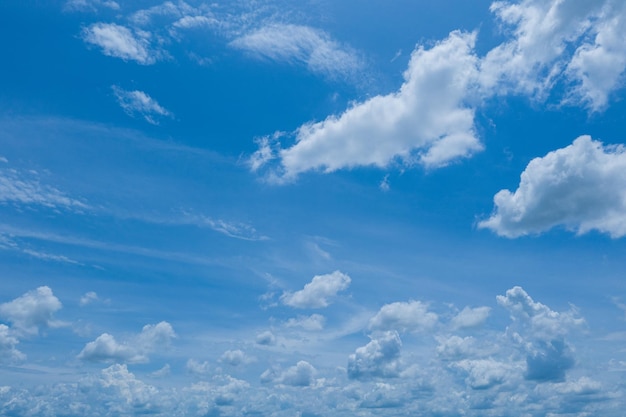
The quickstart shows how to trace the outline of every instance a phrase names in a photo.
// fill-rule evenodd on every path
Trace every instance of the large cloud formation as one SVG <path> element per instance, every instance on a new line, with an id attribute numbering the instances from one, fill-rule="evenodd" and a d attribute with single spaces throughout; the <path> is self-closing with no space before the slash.
<path id="1" fill-rule="evenodd" d="M 501 190 L 494 197 L 495 210 L 491 217 L 479 223 L 477 227 L 490 229 L 500 235 L 511 238 L 543 232 L 557 226 L 561 226 L 581 234 L 596 230 L 616 238 L 626 235 L 626 152 L 623 146 L 606 146 L 588 136 L 580 136 L 569 146 L 549 153 L 543 157 L 532 160 L 521 175 L 517 191 Z"/>

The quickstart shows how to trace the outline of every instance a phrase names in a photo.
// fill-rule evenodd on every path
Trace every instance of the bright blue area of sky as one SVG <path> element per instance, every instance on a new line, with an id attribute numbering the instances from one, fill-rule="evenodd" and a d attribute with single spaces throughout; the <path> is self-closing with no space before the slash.
<path id="1" fill-rule="evenodd" d="M 296 149 L 295 131 L 307 123 L 322 121 L 377 96 L 398 92 L 415 47 L 433 48 L 453 30 L 477 31 L 476 53 L 479 58 L 511 36 L 496 23 L 489 2 L 313 2 L 301 5 L 267 1 L 254 5 L 244 1 L 206 7 L 230 29 L 193 28 L 171 37 L 172 18 L 162 16 L 142 29 L 151 33 L 151 52 L 162 49 L 168 56 L 147 65 L 103 53 L 103 46 L 88 42 L 85 32 L 102 22 L 130 26 L 131 12 L 161 4 L 141 1 L 111 9 L 102 2 L 0 2 L 0 326 L 0 412 L 9 415 L 58 415 L 66 400 L 87 407 L 67 415 L 135 415 L 150 411 L 147 384 L 156 387 L 159 396 L 177 401 L 176 392 L 193 392 L 206 383 L 208 406 L 190 393 L 178 408 L 159 403 L 157 415 L 297 415 L 483 415 L 469 399 L 454 403 L 441 388 L 451 385 L 466 398 L 476 395 L 493 415 L 546 415 L 619 415 L 625 390 L 624 327 L 624 237 L 597 228 L 577 234 L 565 220 L 534 233 L 532 221 L 543 224 L 540 215 L 528 221 L 529 234 L 511 239 L 477 225 L 494 214 L 494 195 L 505 188 L 514 192 L 531 160 L 566 147 L 583 134 L 610 146 L 623 143 L 626 107 L 622 85 L 612 91 L 608 106 L 594 113 L 583 103 L 561 104 L 570 85 L 558 82 L 543 101 L 528 93 L 495 94 L 473 102 L 475 132 L 485 149 L 436 169 L 395 158 L 382 168 L 358 163 L 330 172 L 307 170 L 288 183 L 273 183 L 264 170 L 251 171 L 249 162 L 262 138 L 282 131 L 281 149 Z M 326 60 L 339 50 L 360 60 L 356 69 L 330 76 L 299 60 L 302 50 L 271 58 L 271 52 L 233 47 L 235 41 L 257 29 L 283 24 L 315 29 L 308 41 L 331 40 Z M 288 304 L 289 295 L 305 290 L 315 276 L 328 277 L 334 270 L 350 276 L 349 287 L 328 290 L 328 307 Z M 11 302 L 40 287 L 50 287 L 63 308 L 23 307 L 37 331 L 31 335 Z M 415 300 L 437 315 L 437 324 L 426 325 L 426 310 L 401 318 L 386 318 L 397 327 L 375 327 L 377 312 Z M 537 303 L 525 317 L 496 297 L 519 285 Z M 142 92 L 170 113 L 165 115 L 124 106 L 120 93 Z M 370 359 L 367 343 L 387 343 L 392 332 L 402 339 L 402 355 Z M 467 328 L 451 324 L 464 307 L 489 306 L 489 317 Z M 119 344 L 107 353 L 88 357 L 87 346 L 103 334 L 113 335 Z M 152 342 L 141 328 L 166 321 L 178 336 Z M 450 360 L 442 351 L 454 334 L 475 345 Z M 131 400 L 116 390 L 123 378 L 140 380 Z M 315 314 L 323 315 L 323 327 L 312 330 L 292 324 Z M 524 394 L 540 405 L 534 410 L 501 399 Z M 231 367 L 222 354 L 239 349 L 247 359 Z M 57 394 L 67 382 L 88 385 L 80 394 Z M 108 387 L 99 381 L 117 366 L 126 367 Z M 363 355 L 364 378 L 345 370 Z M 279 341 L 265 345 L 258 337 L 269 330 Z M 50 413 L 29 410 L 28 401 L 45 404 Z M 557 377 L 534 378 L 534 365 Z M 169 372 L 164 379 L 151 374 L 166 366 Z M 232 388 L 228 378 L 235 378 L 247 388 Z M 193 361 L 207 364 L 207 370 L 194 369 Z M 13 409 L 14 398 L 31 398 Z M 105 400 L 122 408 L 100 408 Z M 544 408 L 557 397 L 558 408 Z M 552 205 L 549 195 L 537 204 Z M 546 397 L 536 394 L 545 383 Z M 150 359 L 136 360 L 128 351 Z M 429 388 L 414 385 L 428 379 Z M 623 155 L 611 147 L 606 154 Z M 91 291 L 93 300 L 80 302 Z"/>

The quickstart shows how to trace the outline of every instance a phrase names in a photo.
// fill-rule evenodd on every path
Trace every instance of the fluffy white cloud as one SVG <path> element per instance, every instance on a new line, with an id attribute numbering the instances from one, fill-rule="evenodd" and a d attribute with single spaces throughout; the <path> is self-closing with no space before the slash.
<path id="1" fill-rule="evenodd" d="M 152 35 L 148 32 L 139 30 L 132 30 L 126 27 L 112 23 L 96 23 L 84 29 L 82 34 L 85 42 L 101 47 L 104 55 L 120 58 L 124 60 L 133 60 L 143 65 L 149 65 L 154 63 L 160 58 L 162 54 L 156 50 L 152 50 L 150 44 L 150 39 Z"/>
<path id="2" fill-rule="evenodd" d="M 207 361 L 201 362 L 194 359 L 189 359 L 186 364 L 186 368 L 189 373 L 196 375 L 201 376 L 209 374 L 211 370 L 210 365 Z"/>
<path id="3" fill-rule="evenodd" d="M 17 338 L 11 335 L 9 327 L 3 324 L 0 324 L 0 363 L 5 362 L 10 362 L 19 361 L 25 359 L 25 355 L 16 348 L 16 347 L 19 342 Z"/>
<path id="4" fill-rule="evenodd" d="M 495 211 L 490 218 L 479 223 L 478 227 L 491 229 L 501 236 L 513 237 L 542 232 L 559 225 L 563 226 L 580 234 L 595 230 L 608 234 L 615 238 L 626 235 L 626 152 L 623 146 L 605 146 L 587 136 L 581 136 L 574 141 L 572 145 L 549 153 L 543 157 L 532 160 L 521 175 L 520 184 L 514 193 L 503 189 L 494 196 Z"/>
<path id="5" fill-rule="evenodd" d="M 144 92 L 137 90 L 130 91 L 124 90 L 117 86 L 112 86 L 112 89 L 117 99 L 119 104 L 126 113 L 133 117 L 137 114 L 143 116 L 146 121 L 152 124 L 158 124 L 158 120 L 156 118 L 160 116 L 171 117 L 173 116 L 168 110 L 164 108 L 155 100 Z"/>
<path id="6" fill-rule="evenodd" d="M 395 302 L 390 304 L 384 305 L 374 317 L 370 321 L 369 325 L 371 329 L 406 331 L 421 331 L 432 328 L 438 322 L 438 317 L 435 313 L 428 311 L 428 305 L 419 301 L 410 301 L 408 302 Z"/>
<path id="7" fill-rule="evenodd" d="M 276 61 L 294 64 L 299 63 L 305 64 L 311 72 L 318 73 L 331 78 L 340 77 L 347 77 L 353 75 L 360 69 L 362 65 L 360 60 L 354 51 L 342 46 L 323 31 L 306 26 L 287 24 L 270 24 L 233 40 L 230 44 L 233 47 L 247 51 L 258 56 Z"/>
<path id="8" fill-rule="evenodd" d="M 397 332 L 393 331 L 389 331 L 370 341 L 367 345 L 357 348 L 354 354 L 349 355 L 347 372 L 350 379 L 366 379 L 374 377 L 393 377 L 399 375 L 401 341 Z"/>
<path id="9" fill-rule="evenodd" d="M 237 349 L 238 350 L 228 350 L 224 352 L 220 358 L 220 362 L 225 363 L 232 366 L 237 366 L 249 363 L 253 361 L 253 359 L 249 357 L 241 350 Z"/>
<path id="10" fill-rule="evenodd" d="M 470 336 L 466 337 L 462 337 L 455 335 L 444 338 L 439 338 L 439 344 L 437 347 L 437 353 L 440 358 L 444 360 L 458 360 L 463 359 L 469 356 L 473 356 L 477 351 L 474 338 Z"/>
<path id="11" fill-rule="evenodd" d="M 305 361 L 299 361 L 296 365 L 289 368 L 280 374 L 276 381 L 285 385 L 298 386 L 309 386 L 313 381 L 313 379 L 317 371 L 311 364 Z"/>
<path id="12" fill-rule="evenodd" d="M 62 308 L 62 304 L 49 287 L 43 286 L 31 291 L 7 303 L 0 304 L 0 317 L 4 318 L 11 323 L 11 328 L 19 335 L 33 336 L 38 334 L 41 329 L 58 327 L 65 324 L 54 319 L 52 315 Z"/>
<path id="13" fill-rule="evenodd" d="M 472 308 L 470 307 L 466 307 L 461 311 L 451 320 L 451 324 L 453 328 L 457 329 L 468 328 L 479 326 L 483 324 L 489 315 L 491 309 L 488 307 L 483 306 L 483 307 Z"/>
<path id="14" fill-rule="evenodd" d="M 114 337 L 107 333 L 103 333 L 92 342 L 88 342 L 78 356 L 78 359 L 96 362 L 115 362 L 136 363 L 147 362 L 147 357 L 141 353 L 132 345 L 118 343 Z"/>
<path id="15" fill-rule="evenodd" d="M 509 330 L 514 338 L 526 354 L 526 379 L 543 382 L 548 381 L 562 381 L 565 377 L 566 371 L 573 367 L 575 363 L 572 349 L 565 339 L 571 331 L 582 327 L 585 323 L 584 319 L 578 316 L 575 310 L 560 312 L 553 311 L 547 306 L 535 301 L 520 287 L 515 287 L 508 290 L 504 296 L 497 296 L 497 303 L 509 310 L 514 323 Z"/>
<path id="16" fill-rule="evenodd" d="M 481 359 L 479 360 L 462 360 L 454 364 L 455 367 L 461 369 L 467 373 L 466 383 L 473 389 L 487 389 L 504 382 L 511 372 L 511 365 L 506 363 L 496 361 L 492 359 Z"/>
<path id="17" fill-rule="evenodd" d="M 409 66 L 404 75 L 405 80 L 398 92 L 382 96 L 376 96 L 366 101 L 355 105 L 338 116 L 332 116 L 321 122 L 303 125 L 296 131 L 296 142 L 292 147 L 280 150 L 279 154 L 285 179 L 293 178 L 303 172 L 315 169 L 331 172 L 338 169 L 366 165 L 384 167 L 399 158 L 410 164 L 416 159 L 422 164 L 428 167 L 442 166 L 459 157 L 465 157 L 483 148 L 474 132 L 474 110 L 465 103 L 475 80 L 477 59 L 472 51 L 475 39 L 475 34 L 452 32 L 449 37 L 428 50 L 420 47 L 413 53 Z"/>
<path id="18" fill-rule="evenodd" d="M 176 335 L 172 327 L 169 323 L 163 321 L 155 325 L 147 325 L 143 327 L 141 333 L 122 343 L 119 342 L 111 335 L 105 332 L 93 341 L 87 343 L 83 350 L 79 353 L 78 358 L 82 360 L 97 362 L 114 362 L 139 363 L 148 361 L 148 354 L 154 351 L 168 346 Z"/>
<path id="19" fill-rule="evenodd" d="M 293 293 L 289 292 L 285 292 L 281 297 L 282 302 L 286 305 L 296 308 L 320 308 L 327 307 L 330 303 L 328 299 L 335 296 L 340 291 L 347 289 L 351 282 L 351 280 L 349 276 L 339 271 L 334 271 L 333 273 L 322 275 L 314 276 L 311 282 L 306 284 L 303 289 Z"/>
<path id="20" fill-rule="evenodd" d="M 572 95 L 587 103 L 591 110 L 597 111 L 605 108 L 608 103 L 609 94 L 621 86 L 626 68 L 626 33 L 623 29 L 626 25 L 626 3 L 618 1 L 608 1 L 603 6 L 597 20 L 589 31 L 595 35 L 593 42 L 587 42 L 578 47 L 566 70 L 568 77 L 579 84 L 572 90 Z"/>
<path id="21" fill-rule="evenodd" d="M 257 335 L 256 339 L 256 343 L 260 345 L 274 345 L 276 342 L 276 338 L 274 334 L 270 331 L 269 330 L 261 333 Z"/>
<path id="22" fill-rule="evenodd" d="M 80 298 L 79 305 L 84 306 L 99 300 L 97 293 L 96 293 L 92 291 L 86 293 Z"/>

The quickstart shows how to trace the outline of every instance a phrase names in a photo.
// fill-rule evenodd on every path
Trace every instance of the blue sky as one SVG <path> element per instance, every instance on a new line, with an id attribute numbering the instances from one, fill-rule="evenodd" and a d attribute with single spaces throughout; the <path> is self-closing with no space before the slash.
<path id="1" fill-rule="evenodd" d="M 624 288 L 626 217 L 626 149 L 624 145 L 626 57 L 626 7 L 623 1 L 445 1 L 291 2 L 272 0 L 218 2 L 77 0 L 41 2 L 29 1 L 0 3 L 0 252 L 0 414 L 10 416 L 357 416 L 621 416 L 626 394 L 626 295 Z"/>

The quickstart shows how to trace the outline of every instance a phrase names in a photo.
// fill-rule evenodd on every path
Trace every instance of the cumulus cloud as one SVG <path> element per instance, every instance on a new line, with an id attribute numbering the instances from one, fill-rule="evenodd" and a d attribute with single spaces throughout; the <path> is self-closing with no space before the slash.
<path id="1" fill-rule="evenodd" d="M 452 365 L 464 371 L 467 373 L 466 384 L 475 390 L 487 389 L 504 382 L 511 372 L 511 365 L 491 359 L 482 359 L 478 360 L 462 360 Z"/>
<path id="2" fill-rule="evenodd" d="M 477 351 L 475 344 L 476 342 L 474 338 L 470 336 L 466 337 L 462 337 L 455 335 L 443 338 L 444 337 L 439 337 L 439 344 L 437 347 L 437 353 L 440 358 L 444 360 L 458 360 L 463 359 L 469 356 L 473 356 Z"/>
<path id="3" fill-rule="evenodd" d="M 153 64 L 162 57 L 162 53 L 151 48 L 150 43 L 150 39 L 152 35 L 148 32 L 139 30 L 132 30 L 124 26 L 112 23 L 97 23 L 83 29 L 82 36 L 84 41 L 100 47 L 104 55 L 119 58 L 126 61 L 131 60 L 143 65 L 148 65 Z"/>
<path id="4" fill-rule="evenodd" d="M 59 327 L 65 324 L 54 319 L 54 314 L 62 308 L 62 304 L 49 287 L 43 286 L 26 293 L 12 301 L 0 304 L 0 317 L 4 318 L 11 324 L 11 328 L 19 335 L 28 336 L 34 336 L 38 334 L 41 329 Z"/>
<path id="5" fill-rule="evenodd" d="M 201 376 L 209 374 L 211 370 L 210 365 L 207 361 L 201 362 L 194 359 L 189 359 L 186 364 L 186 370 L 192 374 Z"/>
<path id="6" fill-rule="evenodd" d="M 277 382 L 287 385 L 304 387 L 302 386 L 308 386 L 312 384 L 314 377 L 317 371 L 311 364 L 305 361 L 299 361 L 296 365 L 291 367 L 286 370 L 278 377 Z"/>
<path id="7" fill-rule="evenodd" d="M 119 104 L 126 113 L 131 116 L 140 115 L 148 122 L 152 124 L 158 124 L 158 117 L 172 117 L 172 114 L 168 110 L 164 108 L 155 100 L 144 92 L 138 90 L 128 91 L 116 86 L 112 86 L 112 89 L 116 97 Z"/>
<path id="8" fill-rule="evenodd" d="M 349 355 L 347 372 L 350 379 L 366 379 L 374 377 L 396 377 L 399 373 L 400 361 L 400 352 L 402 343 L 397 332 L 393 331 L 389 331 L 370 341 L 367 345 L 357 348 L 354 354 Z"/>
<path id="9" fill-rule="evenodd" d="M 477 58 L 473 53 L 475 34 L 454 32 L 430 49 L 419 47 L 413 53 L 407 70 L 404 74 L 404 82 L 397 92 L 382 96 L 376 96 L 364 102 L 356 104 L 338 116 L 332 116 L 323 121 L 303 125 L 296 132 L 296 144 L 279 152 L 282 179 L 292 179 L 302 172 L 319 169 L 327 172 L 359 166 L 372 166 L 385 167 L 398 158 L 411 165 L 415 160 L 427 167 L 443 166 L 455 159 L 468 156 L 483 149 L 474 131 L 474 111 L 466 102 L 473 89 L 477 74 Z"/>
<path id="10" fill-rule="evenodd" d="M 470 328 L 479 326 L 483 324 L 488 317 L 490 312 L 491 308 L 483 306 L 483 307 L 472 308 L 470 307 L 466 307 L 461 311 L 451 320 L 451 324 L 453 328 L 457 329 Z"/>
<path id="11" fill-rule="evenodd" d="M 276 342 L 276 338 L 272 332 L 268 330 L 261 333 L 257 335 L 256 339 L 256 343 L 260 345 L 274 345 Z"/>
<path id="12" fill-rule="evenodd" d="M 310 283 L 306 284 L 303 289 L 293 293 L 289 292 L 285 292 L 281 297 L 282 302 L 286 305 L 296 308 L 322 308 L 327 307 L 330 303 L 329 299 L 335 296 L 340 291 L 347 289 L 351 282 L 351 280 L 349 276 L 339 271 L 334 271 L 333 273 L 315 276 Z"/>
<path id="13" fill-rule="evenodd" d="M 3 324 L 0 324 L 0 363 L 5 362 L 11 362 L 20 361 L 25 359 L 25 355 L 16 348 L 16 347 L 19 342 L 19 340 L 11 334 L 9 327 Z"/>
<path id="14" fill-rule="evenodd" d="M 410 301 L 408 302 L 395 302 L 390 304 L 384 305 L 374 317 L 370 321 L 369 325 L 371 329 L 406 331 L 423 331 L 431 328 L 438 322 L 438 317 L 435 313 L 428 311 L 428 305 L 418 301 Z"/>
<path id="15" fill-rule="evenodd" d="M 508 190 L 501 190 L 494 196 L 495 210 L 491 217 L 479 223 L 478 227 L 491 229 L 499 235 L 512 238 L 524 235 L 543 232 L 557 226 L 563 226 L 580 234 L 596 230 L 616 238 L 626 235 L 626 152 L 623 146 L 606 146 L 588 136 L 581 136 L 568 146 L 531 161 L 522 174 L 518 189 L 513 193 Z"/>
<path id="16" fill-rule="evenodd" d="M 91 303 L 99 300 L 99 298 L 96 292 L 91 291 L 86 293 L 80 298 L 79 304 L 82 306 L 85 306 Z"/>
<path id="17" fill-rule="evenodd" d="M 340 44 L 332 39 L 328 34 L 318 29 L 305 26 L 290 24 L 270 24 L 235 39 L 229 45 L 233 47 L 244 50 L 260 57 L 280 62 L 284 62 L 292 64 L 304 64 L 312 73 L 318 73 L 331 78 L 353 76 L 362 66 L 361 61 L 353 50 Z"/>
<path id="18" fill-rule="evenodd" d="M 146 325 L 138 335 L 132 337 L 128 340 L 120 343 L 111 335 L 105 332 L 92 342 L 88 342 L 78 356 L 78 359 L 95 362 L 113 362 L 136 363 L 148 362 L 148 354 L 169 345 L 171 341 L 176 335 L 171 325 L 164 321 L 154 325 Z"/>
<path id="19" fill-rule="evenodd" d="M 564 380 L 566 371 L 573 367 L 575 363 L 572 349 L 565 338 L 571 332 L 582 327 L 585 322 L 574 309 L 564 312 L 555 312 L 542 303 L 536 302 L 520 287 L 513 287 L 507 291 L 505 295 L 496 296 L 498 304 L 508 309 L 515 324 L 509 330 L 526 354 L 526 378 L 540 382 Z"/>
<path id="20" fill-rule="evenodd" d="M 232 366 L 237 366 L 249 363 L 253 361 L 253 359 L 249 357 L 241 350 L 237 349 L 238 350 L 228 350 L 224 352 L 220 358 L 220 362 L 225 363 Z"/>

